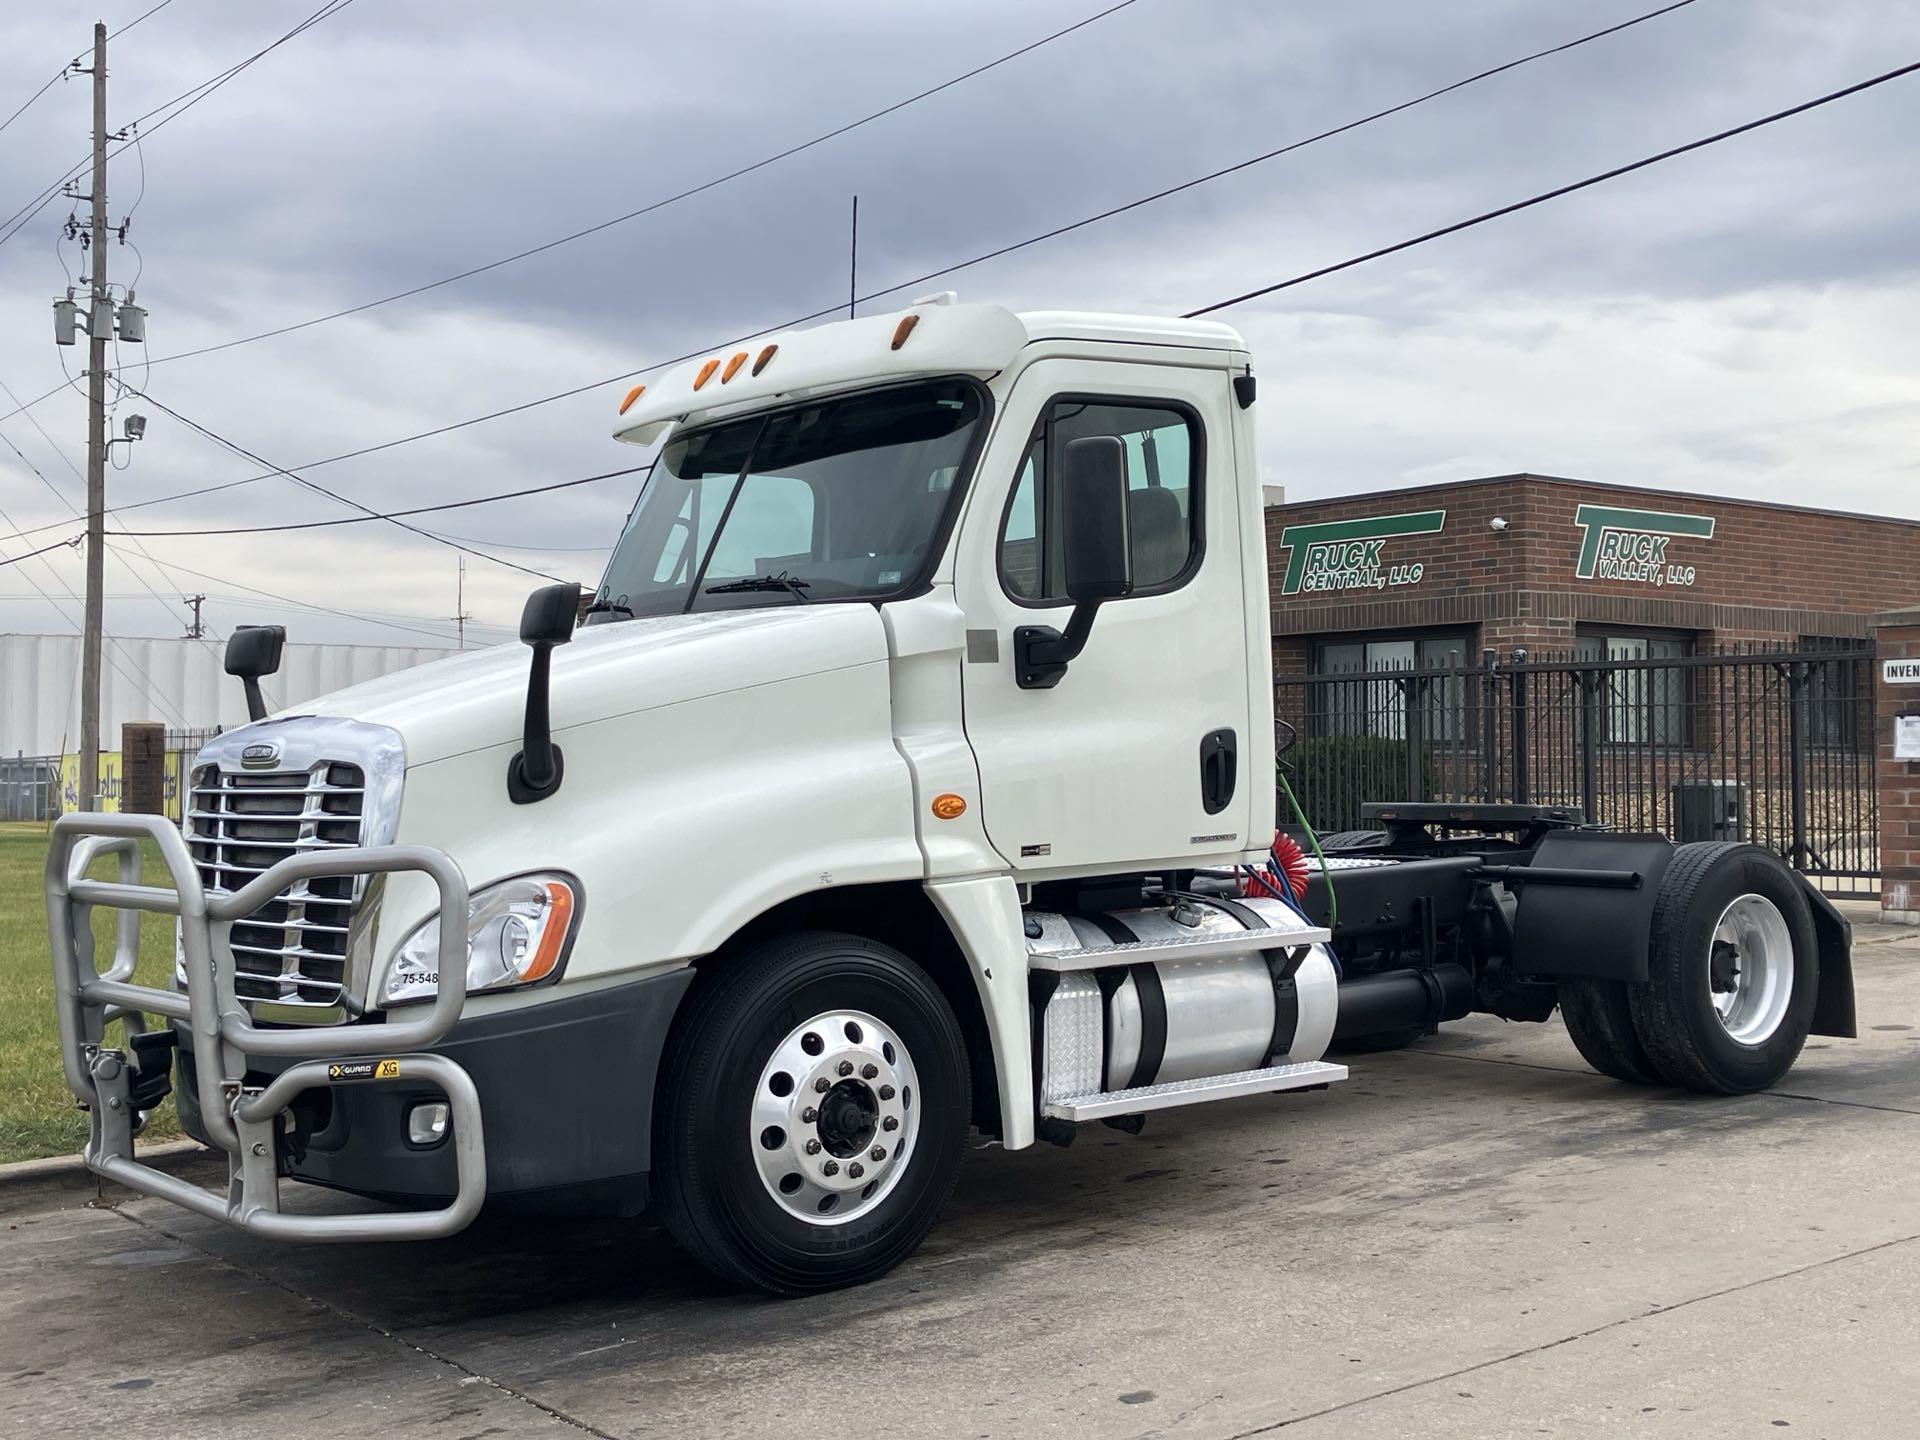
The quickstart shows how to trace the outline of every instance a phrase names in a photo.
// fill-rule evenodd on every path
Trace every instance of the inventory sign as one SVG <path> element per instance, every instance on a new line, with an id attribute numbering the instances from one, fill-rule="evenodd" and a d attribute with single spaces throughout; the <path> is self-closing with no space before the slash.
<path id="1" fill-rule="evenodd" d="M 1395 555 L 1391 542 L 1404 537 L 1441 533 L 1446 510 L 1430 510 L 1344 521 L 1288 526 L 1281 533 L 1279 546 L 1290 551 L 1280 591 L 1289 594 L 1384 589 L 1419 583 L 1425 564 Z"/>
<path id="2" fill-rule="evenodd" d="M 1581 579 L 1621 580 L 1652 586 L 1692 586 L 1696 580 L 1696 567 L 1685 558 L 1686 545 L 1670 557 L 1669 551 L 1674 542 L 1708 541 L 1714 536 L 1714 517 L 1581 503 L 1576 512 L 1575 523 L 1583 531 L 1575 573 Z"/>

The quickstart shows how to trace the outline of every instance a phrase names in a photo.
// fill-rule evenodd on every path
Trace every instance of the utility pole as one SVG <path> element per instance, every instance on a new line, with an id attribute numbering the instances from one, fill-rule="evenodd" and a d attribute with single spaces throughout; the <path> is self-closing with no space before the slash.
<path id="1" fill-rule="evenodd" d="M 458 558 L 456 602 L 456 614 L 452 617 L 457 624 L 458 648 L 464 651 L 464 624 L 473 617 L 464 609 L 464 577 L 466 568 L 464 556 Z"/>
<path id="2" fill-rule="evenodd" d="M 196 640 L 202 639 L 206 633 L 200 609 L 208 596 L 203 593 L 183 598 L 183 604 L 191 608 L 193 617 L 185 634 L 185 638 Z"/>
<path id="3" fill-rule="evenodd" d="M 106 384 L 106 347 L 115 322 L 107 287 L 108 223 L 107 218 L 106 25 L 95 23 L 92 76 L 92 130 L 90 282 L 88 396 L 86 593 L 82 667 L 80 762 L 80 809 L 92 811 L 98 806 L 101 665 L 103 628 L 105 472 L 107 455 Z"/>

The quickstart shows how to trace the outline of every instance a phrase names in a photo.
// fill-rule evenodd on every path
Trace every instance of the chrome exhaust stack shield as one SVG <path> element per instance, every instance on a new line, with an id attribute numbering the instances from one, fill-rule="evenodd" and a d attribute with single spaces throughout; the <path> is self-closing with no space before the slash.
<path id="1" fill-rule="evenodd" d="M 442 916 L 465 917 L 468 907 L 467 881 L 450 856 L 425 846 L 389 845 L 289 855 L 231 893 L 208 893 L 181 831 L 160 816 L 74 813 L 55 821 L 44 873 L 64 1078 L 92 1122 L 83 1158 L 95 1174 L 238 1227 L 279 1238 L 325 1241 L 424 1239 L 448 1236 L 470 1224 L 483 1201 L 487 1173 L 478 1093 L 463 1068 L 443 1056 L 419 1053 L 448 1035 L 465 1005 L 465 926 L 441 925 L 438 989 L 417 1018 L 376 1026 L 327 1025 L 282 1029 L 258 1028 L 237 993 L 230 930 L 292 885 L 320 878 L 420 871 L 434 880 Z M 430 1211 L 295 1215 L 280 1210 L 279 1119 L 298 1093 L 316 1087 L 422 1079 L 440 1086 L 449 1104 L 458 1189 L 450 1205 Z M 135 1118 L 128 1052 L 104 1045 L 106 1026 L 118 1021 L 132 1046 L 150 1014 L 185 1023 L 194 1053 L 197 1097 L 209 1138 L 229 1155 L 229 1184 L 224 1195 L 138 1163 L 133 1152 Z M 183 991 L 135 984 L 141 911 L 177 916 L 187 982 Z M 118 910 L 113 959 L 105 970 L 95 969 L 92 912 L 97 905 Z M 140 840 L 156 845 L 174 888 L 141 885 Z M 253 1056 L 297 1061 L 262 1088 L 247 1085 Z M 86 879 L 90 866 L 109 855 L 119 861 L 116 881 Z"/>

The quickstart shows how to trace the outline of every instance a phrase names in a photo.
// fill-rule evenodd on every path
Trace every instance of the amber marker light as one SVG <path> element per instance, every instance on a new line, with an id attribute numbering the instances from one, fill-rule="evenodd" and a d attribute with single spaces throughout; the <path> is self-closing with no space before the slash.
<path id="1" fill-rule="evenodd" d="M 537 948 L 519 979 L 522 984 L 532 983 L 550 975 L 556 967 L 571 925 L 574 896 L 570 887 L 557 881 L 548 881 L 545 886 L 549 903 L 547 922 L 542 929 Z"/>
<path id="2" fill-rule="evenodd" d="M 774 357 L 778 349 L 777 344 L 769 344 L 763 348 L 756 359 L 750 372 L 752 376 L 758 376 L 766 367 Z"/>
<path id="3" fill-rule="evenodd" d="M 721 363 L 718 358 L 706 360 L 699 371 L 693 385 L 695 391 L 701 390 L 719 367 Z"/>
<path id="4" fill-rule="evenodd" d="M 934 798 L 930 805 L 934 817 L 943 820 L 955 820 L 965 813 L 967 806 L 966 800 L 960 794 L 944 793 Z"/>
<path id="5" fill-rule="evenodd" d="M 919 318 L 918 314 L 908 314 L 898 323 L 892 337 L 891 349 L 897 351 L 902 347 L 917 325 Z"/>
<path id="6" fill-rule="evenodd" d="M 742 351 L 735 354 L 728 360 L 721 377 L 722 384 L 728 383 L 745 363 L 749 357 L 748 352 Z"/>
<path id="7" fill-rule="evenodd" d="M 643 396 L 647 388 L 645 384 L 640 384 L 634 386 L 628 391 L 618 407 L 618 413 L 623 416 L 639 398 Z"/>

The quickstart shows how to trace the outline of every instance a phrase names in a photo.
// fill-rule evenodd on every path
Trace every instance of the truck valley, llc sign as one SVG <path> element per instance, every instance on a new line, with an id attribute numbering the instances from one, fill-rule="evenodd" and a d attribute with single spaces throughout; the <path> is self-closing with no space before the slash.
<path id="1" fill-rule="evenodd" d="M 1396 538 L 1442 532 L 1446 510 L 1433 510 L 1285 527 L 1278 545 L 1290 551 L 1280 592 L 1287 595 L 1332 591 L 1379 589 L 1418 583 L 1424 572 L 1423 562 L 1394 561 L 1387 545 Z"/>
<path id="2" fill-rule="evenodd" d="M 1668 558 L 1669 546 L 1674 539 L 1711 540 L 1715 525 L 1713 516 L 1580 504 L 1574 520 L 1583 533 L 1575 573 L 1581 579 L 1622 580 L 1656 586 L 1692 586 L 1696 581 L 1695 566 Z"/>

